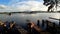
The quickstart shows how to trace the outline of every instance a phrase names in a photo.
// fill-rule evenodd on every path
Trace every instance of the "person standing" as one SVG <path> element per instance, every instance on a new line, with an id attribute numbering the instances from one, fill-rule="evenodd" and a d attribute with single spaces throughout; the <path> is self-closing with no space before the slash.
<path id="1" fill-rule="evenodd" d="M 40 24 L 40 21 L 38 19 L 37 21 L 37 25 L 39 28 Z"/>

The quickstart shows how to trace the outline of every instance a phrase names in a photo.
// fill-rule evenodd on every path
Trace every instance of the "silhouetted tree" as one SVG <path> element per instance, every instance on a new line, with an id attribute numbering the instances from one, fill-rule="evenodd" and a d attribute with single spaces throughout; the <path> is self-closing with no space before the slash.
<path id="1" fill-rule="evenodd" d="M 55 5 L 57 11 L 58 2 L 60 1 L 60 0 L 42 0 L 45 2 L 43 4 L 47 6 L 49 5 L 51 6 L 49 6 L 47 11 L 49 12 L 51 8 L 52 9 Z"/>

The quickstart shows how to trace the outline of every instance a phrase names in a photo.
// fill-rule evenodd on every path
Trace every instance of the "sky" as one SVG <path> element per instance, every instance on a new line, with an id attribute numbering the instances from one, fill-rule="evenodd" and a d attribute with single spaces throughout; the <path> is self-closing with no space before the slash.
<path id="1" fill-rule="evenodd" d="M 48 7 L 48 6 L 43 5 L 43 0 L 0 0 L 0 12 L 9 12 L 13 11 L 11 12 L 20 11 L 47 11 Z"/>

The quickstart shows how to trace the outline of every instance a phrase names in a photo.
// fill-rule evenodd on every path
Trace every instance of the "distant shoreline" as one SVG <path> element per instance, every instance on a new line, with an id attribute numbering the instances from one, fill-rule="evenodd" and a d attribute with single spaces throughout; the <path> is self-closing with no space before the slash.
<path id="1" fill-rule="evenodd" d="M 55 11 L 51 12 L 43 11 L 33 11 L 29 12 L 26 11 L 22 12 L 0 12 L 0 14 L 4 14 L 15 13 L 60 13 L 60 11 Z"/>

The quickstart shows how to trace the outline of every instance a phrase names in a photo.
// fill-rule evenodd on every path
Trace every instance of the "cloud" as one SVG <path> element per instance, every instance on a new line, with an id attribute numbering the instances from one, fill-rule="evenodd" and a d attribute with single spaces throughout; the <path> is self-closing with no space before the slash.
<path id="1" fill-rule="evenodd" d="M 21 11 L 47 11 L 48 7 L 49 6 L 45 6 L 44 7 L 43 2 L 33 1 L 22 1 L 24 2 L 19 2 L 15 4 L 11 5 L 14 7 L 18 10 Z M 60 10 L 59 6 L 57 10 L 58 12 Z M 54 8 L 53 8 L 55 12 L 56 10 L 55 6 Z"/>
<path id="2" fill-rule="evenodd" d="M 7 7 L 4 5 L 0 5 L 0 9 L 5 9 Z"/>
<path id="3" fill-rule="evenodd" d="M 9 6 L 4 5 L 0 5 L 0 11 L 5 12 L 3 11 L 9 12 L 22 11 L 47 11 L 48 7 L 49 6 L 45 6 L 44 7 L 43 2 L 35 1 L 30 1 L 32 0 L 27 1 L 23 1 L 19 2 L 19 0 L 15 0 L 17 1 L 13 0 L 11 1 Z M 60 9 L 60 8 L 59 7 L 59 9 Z"/>
<path id="4" fill-rule="evenodd" d="M 19 2 L 15 4 L 11 5 L 14 7 L 16 7 L 17 10 L 22 11 L 41 11 L 39 10 L 46 11 L 47 9 L 47 7 L 43 5 L 43 3 L 36 1 L 26 1 L 22 2 Z"/>
<path id="5" fill-rule="evenodd" d="M 12 7 L 4 5 L 0 5 L 0 12 L 8 12 L 13 11 Z"/>
<path id="6" fill-rule="evenodd" d="M 0 11 L 4 12 L 2 11 L 9 11 L 7 12 L 12 11 L 40 11 L 41 10 L 46 11 L 47 9 L 47 7 L 43 5 L 43 3 L 36 0 L 24 0 L 26 1 L 22 0 L 20 1 L 22 2 L 18 2 L 21 0 L 12 0 L 8 3 L 9 5 L 8 6 L 4 5 L 0 5 Z"/>

